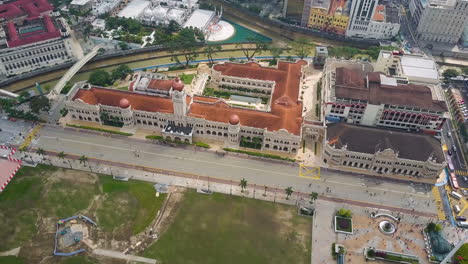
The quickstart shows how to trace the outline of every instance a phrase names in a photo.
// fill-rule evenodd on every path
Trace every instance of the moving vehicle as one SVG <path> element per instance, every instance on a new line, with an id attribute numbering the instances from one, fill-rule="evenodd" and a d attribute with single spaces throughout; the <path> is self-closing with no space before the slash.
<path id="1" fill-rule="evenodd" d="M 456 199 L 458 200 L 462 198 L 462 196 L 457 192 L 454 191 L 450 192 L 450 195 Z"/>
<path id="2" fill-rule="evenodd" d="M 452 148 L 453 153 L 454 152 L 457 152 L 457 149 L 455 145 L 453 143 Z"/>
<path id="3" fill-rule="evenodd" d="M 447 132 L 447 137 L 451 138 L 449 137 L 451 137 L 451 132 Z"/>
<path id="4" fill-rule="evenodd" d="M 448 150 L 447 153 L 449 156 L 452 156 L 453 152 L 452 154 L 452 151 Z"/>

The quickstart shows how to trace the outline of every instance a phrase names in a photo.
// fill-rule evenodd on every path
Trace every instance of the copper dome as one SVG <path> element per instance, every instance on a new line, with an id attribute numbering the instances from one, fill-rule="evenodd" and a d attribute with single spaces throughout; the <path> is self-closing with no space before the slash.
<path id="1" fill-rule="evenodd" d="M 130 103 L 128 99 L 124 98 L 123 98 L 119 101 L 119 105 L 121 108 L 125 108 L 124 109 L 129 107 L 130 105 Z"/>
<path id="2" fill-rule="evenodd" d="M 231 115 L 229 119 L 229 123 L 232 125 L 236 125 L 239 124 L 240 120 L 239 116 L 235 114 Z"/>
<path id="3" fill-rule="evenodd" d="M 173 79 L 172 85 L 173 86 L 171 86 L 173 90 L 182 91 L 184 88 L 184 84 L 182 80 L 177 76 Z"/>

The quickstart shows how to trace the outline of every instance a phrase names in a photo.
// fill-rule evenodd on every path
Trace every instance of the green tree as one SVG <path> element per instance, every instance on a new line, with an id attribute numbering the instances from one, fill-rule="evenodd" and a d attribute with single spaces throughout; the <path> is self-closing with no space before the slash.
<path id="1" fill-rule="evenodd" d="M 264 41 L 257 37 L 247 37 L 246 41 L 250 43 L 248 45 L 240 43 L 236 43 L 236 48 L 239 48 L 247 59 L 247 60 L 251 60 L 256 54 L 260 54 L 265 51 L 266 51 L 268 47 L 266 43 Z"/>
<path id="2" fill-rule="evenodd" d="M 123 65 L 120 65 L 111 72 L 111 77 L 113 81 L 124 78 L 125 77 L 133 72 L 129 66 L 125 64 L 121 64 Z"/>
<path id="3" fill-rule="evenodd" d="M 212 65 L 214 64 L 213 55 L 217 54 L 217 52 L 218 52 L 222 49 L 221 45 L 218 45 L 215 44 L 211 45 L 207 45 L 203 50 L 207 57 L 210 65 Z"/>
<path id="4" fill-rule="evenodd" d="M 84 155 L 83 155 L 79 158 L 80 164 L 86 164 L 88 161 L 88 157 L 87 157 Z"/>
<path id="5" fill-rule="evenodd" d="M 36 152 L 38 155 L 44 156 L 45 154 L 45 150 L 41 148 L 38 148 Z"/>
<path id="6" fill-rule="evenodd" d="M 298 38 L 291 43 L 291 50 L 293 53 L 294 54 L 301 59 L 303 59 L 309 55 L 311 53 L 312 49 L 314 46 L 310 41 L 305 38 L 299 37 L 301 38 Z"/>
<path id="7" fill-rule="evenodd" d="M 247 180 L 245 180 L 244 178 L 240 181 L 239 185 L 241 188 L 241 192 L 243 193 L 247 186 Z"/>
<path id="8" fill-rule="evenodd" d="M 118 44 L 121 49 L 124 50 L 128 50 L 129 48 L 128 44 L 125 42 L 119 42 Z"/>
<path id="9" fill-rule="evenodd" d="M 286 199 L 289 200 L 289 197 L 292 195 L 293 191 L 292 187 L 290 186 L 291 187 L 287 187 L 285 190 L 286 195 L 287 195 Z"/>
<path id="10" fill-rule="evenodd" d="M 35 97 L 29 102 L 29 106 L 32 112 L 37 114 L 41 111 L 46 111 L 50 110 L 50 106 L 51 107 L 49 99 L 45 96 L 38 96 L 40 97 Z"/>
<path id="11" fill-rule="evenodd" d="M 92 72 L 88 80 L 88 82 L 94 85 L 101 86 L 106 86 L 112 83 L 112 80 L 110 75 L 107 71 L 100 69 Z"/>
<path id="12" fill-rule="evenodd" d="M 455 69 L 447 69 L 442 73 L 444 74 L 442 74 L 444 78 L 446 81 L 450 81 L 450 79 L 458 76 L 459 74 L 459 72 Z"/>
<path id="13" fill-rule="evenodd" d="M 180 31 L 178 35 L 166 44 L 168 49 L 171 54 L 171 61 L 174 61 L 179 64 L 182 64 L 179 58 L 179 54 L 183 56 L 185 60 L 185 64 L 183 64 L 185 68 L 188 68 L 189 64 L 196 59 L 200 55 L 196 52 L 198 51 L 197 38 L 193 29 L 185 28 Z"/>
<path id="14" fill-rule="evenodd" d="M 274 47 L 270 47 L 269 50 L 272 56 L 274 64 L 277 64 L 277 62 L 284 50 L 282 48 Z"/>
<path id="15" fill-rule="evenodd" d="M 312 203 L 316 200 L 318 199 L 318 193 L 316 192 L 311 192 L 309 195 L 310 199 L 310 203 Z"/>
<path id="16" fill-rule="evenodd" d="M 463 67 L 461 70 L 463 75 L 466 77 L 468 76 L 468 67 Z"/>
<path id="17" fill-rule="evenodd" d="M 347 218 L 351 218 L 352 216 L 352 215 L 351 211 L 347 209 L 342 208 L 340 209 L 339 210 L 337 214 L 339 216 Z"/>

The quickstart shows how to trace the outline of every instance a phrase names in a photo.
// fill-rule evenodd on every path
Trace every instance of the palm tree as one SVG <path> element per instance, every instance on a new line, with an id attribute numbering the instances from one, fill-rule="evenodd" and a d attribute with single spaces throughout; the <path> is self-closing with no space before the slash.
<path id="1" fill-rule="evenodd" d="M 44 156 L 45 152 L 44 149 L 40 148 L 38 148 L 36 152 L 38 155 Z"/>
<path id="2" fill-rule="evenodd" d="M 246 180 L 243 178 L 240 182 L 239 186 L 241 187 L 241 192 L 243 193 L 247 186 L 247 180 Z"/>
<path id="3" fill-rule="evenodd" d="M 66 155 L 63 150 L 62 152 L 58 153 L 57 157 L 58 155 L 58 159 L 59 158 L 63 160 L 65 159 Z M 70 166 L 71 169 L 72 167 L 72 166 L 70 162 L 70 160 L 67 160 Z"/>
<path id="4" fill-rule="evenodd" d="M 289 188 L 288 186 L 285 190 L 287 196 L 286 199 L 289 200 L 289 198 L 293 192 L 291 185 Z"/>
<path id="5" fill-rule="evenodd" d="M 91 172 L 93 172 L 91 166 L 88 162 L 88 157 L 87 157 L 84 155 L 83 155 L 79 158 L 80 164 L 82 163 L 86 165 L 86 163 L 88 163 L 88 167 L 89 167 Z"/>
<path id="6" fill-rule="evenodd" d="M 310 201 L 311 205 L 316 199 L 317 201 L 318 195 L 318 193 L 316 192 L 311 192 L 309 195 L 311 200 Z"/>

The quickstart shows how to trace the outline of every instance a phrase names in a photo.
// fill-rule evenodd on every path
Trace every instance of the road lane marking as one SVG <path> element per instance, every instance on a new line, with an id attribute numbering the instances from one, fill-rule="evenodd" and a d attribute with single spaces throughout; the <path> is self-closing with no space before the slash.
<path id="1" fill-rule="evenodd" d="M 165 157 L 192 161 L 202 163 L 218 165 L 236 168 L 240 168 L 273 174 L 281 175 L 283 176 L 295 178 L 307 178 L 303 177 L 295 176 L 291 174 L 282 173 L 274 171 L 264 170 L 256 168 L 235 165 L 215 162 L 206 161 L 188 158 L 181 158 L 176 156 L 144 151 L 139 151 L 139 153 L 143 153 L 153 155 Z M 106 148 L 121 150 L 122 151 L 133 152 L 134 150 L 126 148 L 122 148 L 118 147 L 87 142 L 75 140 L 67 139 L 59 139 L 59 140 L 72 142 L 80 144 L 84 144 Z M 389 192 L 400 194 L 408 194 L 412 195 L 426 198 L 430 198 L 430 195 L 423 195 L 411 192 L 406 192 L 402 191 L 379 188 L 373 187 L 366 187 L 371 191 L 373 190 Z M 338 181 L 328 180 L 322 181 L 320 180 L 323 184 L 330 183 L 348 186 L 362 188 L 365 186 L 358 184 L 347 183 Z M 41 136 L 41 138 L 46 138 L 48 139 L 57 140 L 57 137 Z M 131 165 L 136 165 L 131 163 L 125 163 Z M 222 178 L 217 179 L 227 180 L 228 179 Z M 218 177 L 208 176 L 212 178 L 216 178 Z M 313 179 L 309 178 L 311 180 L 317 180 L 319 179 Z M 332 188 L 334 186 L 328 186 Z"/>

